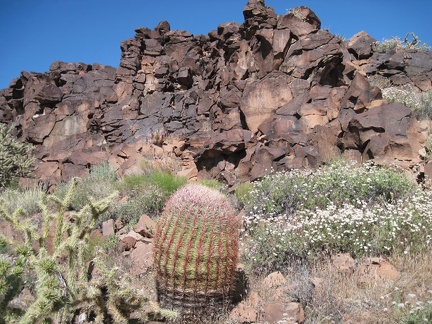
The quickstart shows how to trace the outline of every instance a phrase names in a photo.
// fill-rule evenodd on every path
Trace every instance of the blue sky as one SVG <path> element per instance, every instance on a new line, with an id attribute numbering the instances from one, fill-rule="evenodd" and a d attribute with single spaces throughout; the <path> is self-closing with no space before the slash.
<path id="1" fill-rule="evenodd" d="M 21 71 L 47 72 L 51 63 L 57 60 L 68 62 L 100 63 L 117 67 L 120 59 L 120 41 L 134 37 L 136 27 L 155 27 L 160 20 L 169 20 L 172 29 L 183 29 L 195 34 L 206 34 L 217 27 L 220 23 L 234 21 L 243 22 L 242 10 L 248 0 L 184 0 L 180 1 L 118 0 L 0 0 L 0 89 L 6 88 L 14 77 L 19 77 Z M 396 36 L 403 38 L 409 32 L 414 32 L 424 42 L 432 46 L 432 0 L 375 0 L 371 1 L 333 0 L 329 1 L 317 0 L 267 0 L 266 4 L 274 8 L 277 14 L 283 14 L 289 9 L 301 5 L 309 6 L 322 21 L 322 28 L 327 28 L 333 33 L 349 38 L 358 32 L 364 30 L 379 41 Z"/>

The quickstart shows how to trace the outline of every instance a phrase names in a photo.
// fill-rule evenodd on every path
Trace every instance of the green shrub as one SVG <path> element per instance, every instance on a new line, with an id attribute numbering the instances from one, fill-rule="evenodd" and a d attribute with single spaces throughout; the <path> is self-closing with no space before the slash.
<path id="1" fill-rule="evenodd" d="M 159 188 L 162 192 L 166 199 L 179 188 L 187 183 L 187 178 L 173 175 L 166 171 L 159 170 L 155 170 L 148 175 L 148 184 L 153 185 Z"/>
<path id="2" fill-rule="evenodd" d="M 0 123 L 0 188 L 11 185 L 13 181 L 20 177 L 25 177 L 30 175 L 34 168 L 32 166 L 36 158 L 30 157 L 33 147 L 31 144 L 21 142 L 13 136 L 14 125 L 8 128 L 5 124 Z"/>
<path id="3" fill-rule="evenodd" d="M 155 186 L 151 185 L 141 189 L 140 191 L 129 191 L 130 195 L 126 201 L 119 202 L 112 207 L 100 220 L 99 225 L 104 221 L 108 219 L 122 219 L 127 224 L 131 226 L 135 225 L 143 214 L 152 215 L 156 215 L 161 212 L 166 199 L 160 189 Z"/>
<path id="4" fill-rule="evenodd" d="M 91 170 L 89 175 L 79 180 L 77 184 L 77 189 L 74 193 L 70 201 L 70 207 L 74 210 L 78 210 L 84 207 L 91 199 L 98 200 L 109 195 L 111 193 L 116 190 L 116 183 L 117 177 L 115 171 L 111 169 L 108 163 L 103 163 L 96 166 Z M 55 189 L 54 194 L 60 198 L 64 198 L 69 190 L 70 182 L 66 183 L 63 183 Z"/>
<path id="5" fill-rule="evenodd" d="M 404 317 L 402 323 L 407 324 L 431 323 L 432 323 L 432 303 L 430 303 L 423 306 L 417 306 L 415 310 L 413 310 L 408 314 Z"/>
<path id="6" fill-rule="evenodd" d="M 395 253 L 422 252 L 431 247 L 431 234 L 428 232 L 432 226 L 432 195 L 415 190 L 414 185 L 402 174 L 391 170 L 370 165 L 356 167 L 338 162 L 315 171 L 300 171 L 273 174 L 255 183 L 246 195 L 246 214 L 244 218 L 245 232 L 243 236 L 245 247 L 244 260 L 253 271 L 258 273 L 283 269 L 295 262 L 307 262 L 311 259 L 327 254 L 342 252 L 348 252 L 356 256 L 374 255 Z"/>
<path id="7" fill-rule="evenodd" d="M 123 194 L 127 195 L 128 199 L 118 204 L 105 216 L 109 218 L 120 218 L 128 224 L 134 225 L 143 214 L 156 215 L 160 213 L 166 201 L 171 194 L 187 182 L 186 178 L 176 176 L 164 171 L 154 169 L 150 172 L 145 174 L 133 174 L 123 177 L 116 186 Z"/>
<path id="8" fill-rule="evenodd" d="M 315 171 L 309 170 L 296 170 L 288 172 L 277 172 L 264 177 L 253 184 L 249 191 L 241 194 L 241 199 L 251 222 L 256 214 L 261 219 L 271 219 L 282 214 L 288 216 L 299 210 L 313 210 L 317 208 L 324 208 L 331 204 L 338 206 L 349 204 L 356 206 L 365 202 L 370 205 L 383 200 L 388 201 L 398 199 L 413 192 L 415 184 L 404 174 L 390 169 L 369 164 L 358 167 L 351 163 L 340 161 L 323 167 Z"/>
<path id="9" fill-rule="evenodd" d="M 2 199 L 5 207 L 9 213 L 13 213 L 16 209 L 20 207 L 27 216 L 31 216 L 41 211 L 39 203 L 44 193 L 38 186 L 34 188 L 29 188 L 21 190 L 15 189 L 7 189 L 0 193 L 0 199 Z"/>
<path id="10" fill-rule="evenodd" d="M 174 192 L 179 188 L 187 183 L 187 179 L 184 177 L 177 176 L 165 171 L 157 169 L 154 169 L 148 173 L 128 175 L 124 177 L 119 185 L 120 190 L 124 192 L 133 191 L 147 190 L 146 187 L 158 188 L 163 194 L 166 199 Z"/>
<path id="11" fill-rule="evenodd" d="M 201 185 L 205 186 L 209 188 L 217 190 L 221 192 L 225 191 L 226 189 L 226 185 L 219 181 L 215 179 L 200 179 L 197 183 Z"/>

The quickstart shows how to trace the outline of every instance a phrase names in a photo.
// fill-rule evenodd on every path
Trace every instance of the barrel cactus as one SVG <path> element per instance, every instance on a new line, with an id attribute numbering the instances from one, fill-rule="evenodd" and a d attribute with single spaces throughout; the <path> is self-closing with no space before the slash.
<path id="1" fill-rule="evenodd" d="M 219 306 L 230 300 L 235 284 L 239 245 L 239 220 L 229 200 L 222 193 L 204 186 L 195 184 L 189 184 L 177 190 L 167 202 L 162 215 L 157 224 L 154 242 L 154 260 L 156 288 L 160 305 L 165 308 L 170 308 L 185 314 L 204 314 L 203 310 L 209 310 L 210 305 Z"/>

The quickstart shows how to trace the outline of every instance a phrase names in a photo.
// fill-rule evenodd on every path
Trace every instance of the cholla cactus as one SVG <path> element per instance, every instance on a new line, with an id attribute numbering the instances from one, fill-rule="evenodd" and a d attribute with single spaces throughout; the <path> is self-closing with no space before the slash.
<path id="1" fill-rule="evenodd" d="M 15 126 L 13 125 L 9 128 L 4 124 L 0 124 L 0 187 L 3 187 L 12 181 L 14 178 L 28 176 L 32 170 L 32 165 L 36 159 L 28 157 L 33 149 L 32 145 L 27 143 L 22 143 L 13 136 L 12 132 Z"/>
<path id="2" fill-rule="evenodd" d="M 116 193 L 97 202 L 91 201 L 78 212 L 70 214 L 72 221 L 67 221 L 66 210 L 76 189 L 77 179 L 73 179 L 69 190 L 64 199 L 60 199 L 54 196 L 44 196 L 41 205 L 43 216 L 42 228 L 38 229 L 23 212 L 19 207 L 11 216 L 0 202 L 0 217 L 6 220 L 22 235 L 23 244 L 0 235 L 0 246 L 5 246 L 13 250 L 14 257 L 10 260 L 0 257 L 0 308 L 0 321 L 15 312 L 8 304 L 27 280 L 24 276 L 30 273 L 36 278 L 35 293 L 35 299 L 20 317 L 19 323 L 36 323 L 55 319 L 55 323 L 70 323 L 76 312 L 94 315 L 96 324 L 111 320 L 117 323 L 128 323 L 129 313 L 143 308 L 146 297 L 132 285 L 132 281 L 117 267 L 108 269 L 100 254 L 95 256 L 90 254 L 89 247 L 90 232 L 94 228 L 99 216 L 107 210 Z M 97 267 L 97 274 L 89 280 L 88 267 L 89 260 Z M 48 239 L 50 231 L 54 233 L 52 252 L 47 247 Z M 48 201 L 54 202 L 57 206 L 57 213 L 51 214 Z"/>
<path id="3" fill-rule="evenodd" d="M 154 261 L 156 272 L 156 285 L 159 303 L 162 307 L 174 309 L 182 313 L 204 314 L 203 309 L 208 309 L 210 305 L 220 305 L 229 300 L 235 284 L 238 257 L 239 221 L 227 197 L 215 190 L 201 185 L 189 184 L 179 189 L 168 201 L 157 226 L 154 242 Z"/>

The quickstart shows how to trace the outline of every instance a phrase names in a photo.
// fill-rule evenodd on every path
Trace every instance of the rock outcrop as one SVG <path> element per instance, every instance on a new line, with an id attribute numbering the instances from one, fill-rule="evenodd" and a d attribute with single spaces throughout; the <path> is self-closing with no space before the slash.
<path id="1" fill-rule="evenodd" d="M 222 24 L 206 35 L 194 35 L 182 30 L 171 30 L 168 22 L 162 21 L 154 29 L 138 28 L 134 37 L 121 43 L 121 59 L 118 68 L 93 64 L 54 62 L 47 73 L 23 73 L 0 92 L 0 122 L 17 124 L 17 137 L 36 145 L 35 153 L 38 160 L 37 178 L 54 183 L 72 176 L 85 174 L 90 166 L 107 160 L 122 173 L 130 171 L 144 155 L 167 154 L 182 161 L 182 173 L 191 177 L 214 177 L 233 185 L 240 181 L 254 180 L 272 169 L 279 170 L 316 166 L 335 156 L 396 162 L 406 166 L 420 162 L 418 152 L 426 138 L 409 109 L 399 104 L 387 104 L 382 98 L 380 89 L 371 85 L 368 78 L 372 76 L 385 78 L 395 85 L 411 84 L 423 92 L 432 89 L 432 52 L 397 49 L 383 53 L 371 50 L 375 40 L 362 31 L 347 42 L 321 28 L 320 20 L 309 8 L 299 7 L 279 16 L 261 0 L 249 0 L 244 9 L 244 23 L 240 25 L 234 22 Z M 158 132 L 166 133 L 165 141 L 152 143 L 152 135 Z"/>

